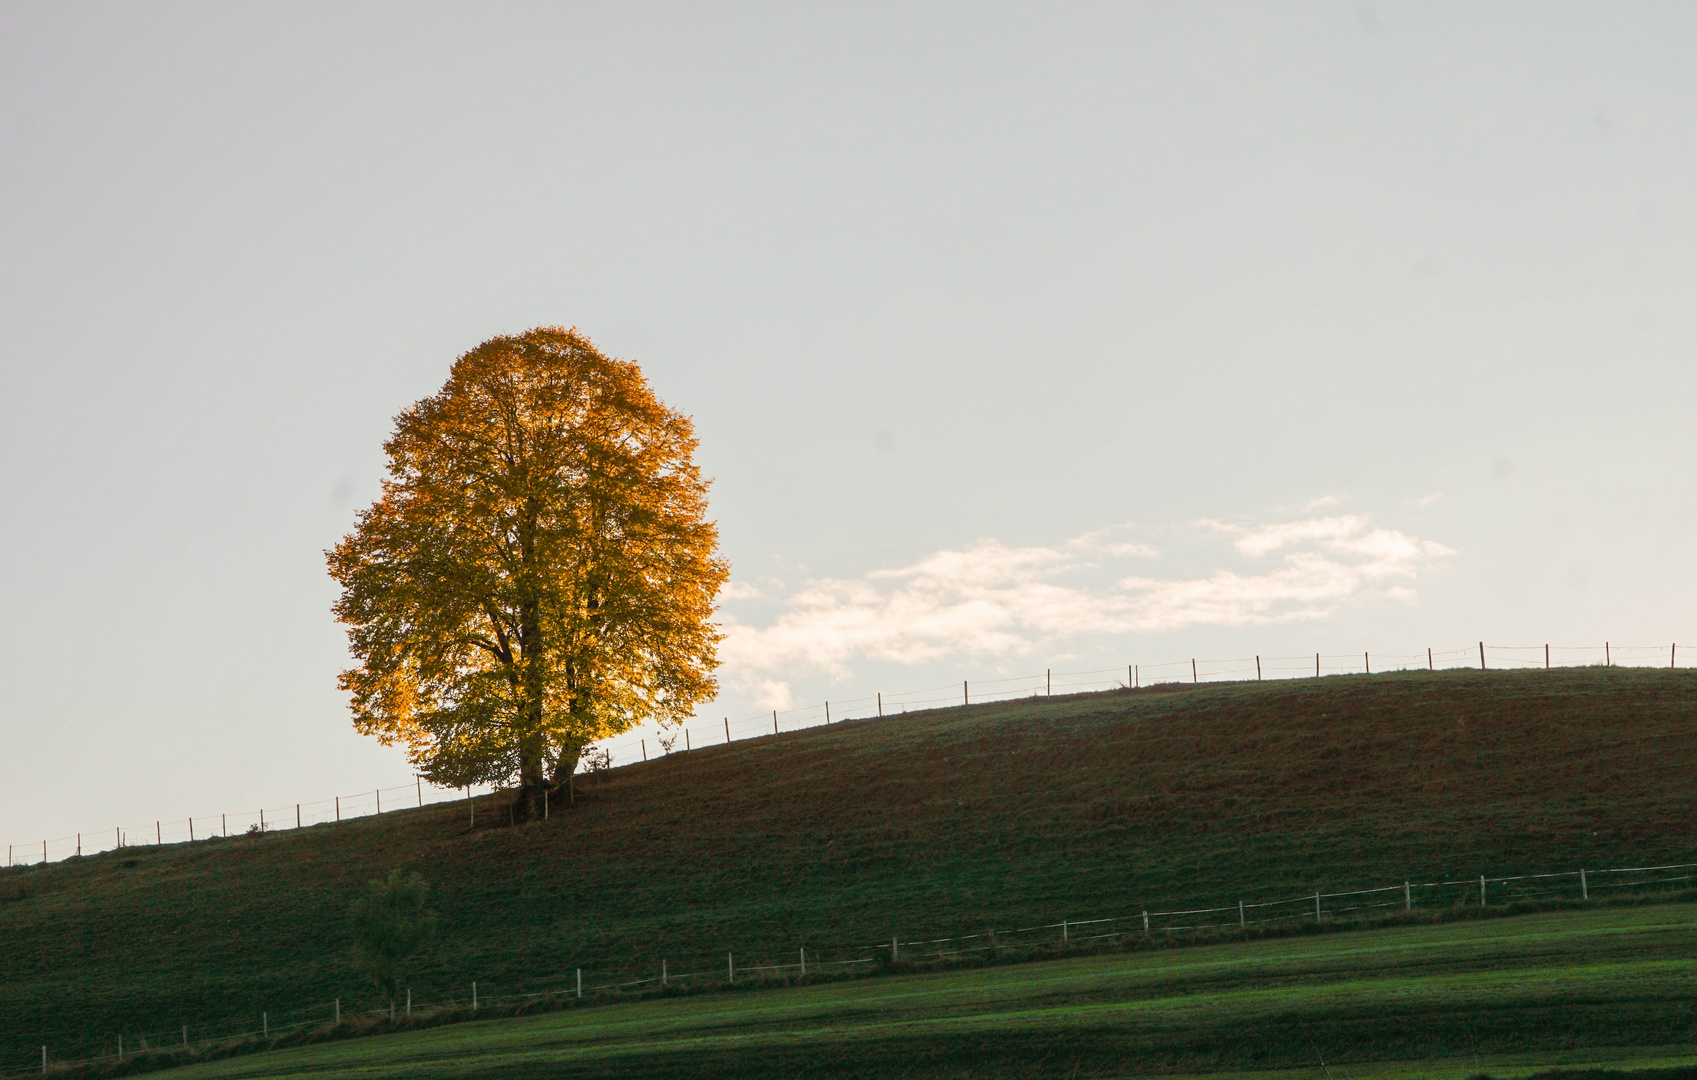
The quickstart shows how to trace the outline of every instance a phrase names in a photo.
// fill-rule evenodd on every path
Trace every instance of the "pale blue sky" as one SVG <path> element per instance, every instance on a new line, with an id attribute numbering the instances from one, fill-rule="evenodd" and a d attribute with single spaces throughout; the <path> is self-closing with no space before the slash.
<path id="1" fill-rule="evenodd" d="M 666 400 L 695 417 L 736 587 L 723 700 L 703 709 L 705 727 L 764 707 L 1039 671 L 1175 659 L 1503 644 L 1697 641 L 1697 452 L 1690 419 L 1697 382 L 1697 11 L 1684 4 L 90 4 L 0 3 L 0 572 L 0 843 L 314 799 L 408 780 L 403 758 L 353 734 L 334 679 L 345 658 L 322 556 L 375 494 L 391 417 L 440 385 L 454 356 L 494 334 L 565 323 L 642 366 Z"/>

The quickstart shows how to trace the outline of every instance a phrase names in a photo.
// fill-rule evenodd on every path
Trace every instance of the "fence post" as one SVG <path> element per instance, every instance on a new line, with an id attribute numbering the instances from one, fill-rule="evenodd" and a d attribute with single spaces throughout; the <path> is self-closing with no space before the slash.
<path id="1" fill-rule="evenodd" d="M 686 739 L 686 753 L 690 752 L 691 748 L 688 728 L 685 728 L 684 732 Z"/>
<path id="2" fill-rule="evenodd" d="M 728 983 L 734 984 L 734 954 L 727 953 L 727 961 Z"/>
<path id="3" fill-rule="evenodd" d="M 1605 667 L 1612 666 L 1612 661 L 1610 653 L 1610 645 L 1606 640 L 1605 645 Z"/>
<path id="4" fill-rule="evenodd" d="M 78 833 L 76 839 L 76 854 L 80 859 L 81 853 L 81 840 L 80 833 Z"/>
<path id="5" fill-rule="evenodd" d="M 1316 906 L 1315 904 L 1316 916 L 1317 925 L 1321 920 L 1321 895 L 1319 891 L 1317 891 L 1315 896 Z"/>
<path id="6" fill-rule="evenodd" d="M 340 1018 L 340 1008 L 339 997 L 337 997 L 334 1002 L 335 1016 L 335 1024 L 339 1025 L 341 1021 Z"/>
<path id="7" fill-rule="evenodd" d="M 162 846 L 162 823 L 156 820 L 156 846 Z"/>
<path id="8" fill-rule="evenodd" d="M 262 1012 L 262 1035 L 268 1038 L 268 1012 Z"/>
<path id="9" fill-rule="evenodd" d="M 773 710 L 774 735 L 779 734 L 777 711 Z"/>
<path id="10" fill-rule="evenodd" d="M 478 1007 L 477 982 L 473 981 L 471 985 L 472 991 L 472 1010 L 476 1011 Z"/>
<path id="11" fill-rule="evenodd" d="M 182 1044 L 185 1049 L 188 1047 L 188 1031 L 186 1023 L 182 1029 Z"/>
<path id="12" fill-rule="evenodd" d="M 406 1015 L 410 1018 L 411 1012 L 411 993 L 410 986 L 407 990 L 406 1009 Z"/>
<path id="13" fill-rule="evenodd" d="M 1146 936 L 1150 933 L 1150 918 L 1148 910 L 1144 910 L 1142 915 L 1144 931 Z"/>
<path id="14" fill-rule="evenodd" d="M 647 761 L 645 739 L 640 739 L 639 742 L 642 748 L 643 760 L 645 762 Z"/>
<path id="15" fill-rule="evenodd" d="M 877 693 L 877 706 L 878 716 L 881 718 L 883 714 L 882 712 L 881 691 Z"/>
<path id="16" fill-rule="evenodd" d="M 1246 928 L 1246 922 L 1244 902 L 1240 900 L 1239 903 L 1240 925 L 1240 929 Z"/>
<path id="17" fill-rule="evenodd" d="M 1482 640 L 1479 643 L 1479 652 L 1481 664 L 1481 671 L 1486 670 L 1486 663 L 1484 650 Z"/>
<path id="18" fill-rule="evenodd" d="M 297 829 L 301 828 L 301 809 L 300 804 L 297 804 Z"/>
<path id="19" fill-rule="evenodd" d="M 582 976 L 581 967 L 576 969 L 576 996 L 580 1001 L 583 995 Z"/>
<path id="20" fill-rule="evenodd" d="M 48 861 L 48 842 L 45 838 L 42 843 L 43 849 L 42 864 L 45 865 Z"/>
<path id="21" fill-rule="evenodd" d="M 899 952 L 899 942 L 897 936 L 892 936 L 892 961 L 894 961 L 898 958 Z"/>
<path id="22" fill-rule="evenodd" d="M 227 813 L 221 813 L 221 830 L 220 835 L 224 837 L 228 837 L 227 822 Z M 120 837 L 120 847 L 121 845 L 121 835 Z"/>
<path id="23" fill-rule="evenodd" d="M 968 689 L 968 684 L 966 680 L 963 680 L 963 705 L 969 705 L 970 703 Z"/>
<path id="24" fill-rule="evenodd" d="M 1320 662 L 1321 658 L 1318 652 L 1316 654 L 1316 667 L 1315 674 L 1316 678 L 1320 678 Z"/>
<path id="25" fill-rule="evenodd" d="M 667 985 L 668 980 L 667 963 L 664 959 L 662 962 L 662 973 L 661 980 L 663 987 Z"/>
<path id="26" fill-rule="evenodd" d="M 727 746 L 731 741 L 728 726 L 728 717 L 724 717 L 724 721 L 726 740 Z"/>
<path id="27" fill-rule="evenodd" d="M 1371 673 L 1370 668 L 1370 654 L 1364 650 L 1364 673 L 1369 674 Z"/>
<path id="28" fill-rule="evenodd" d="M 800 948 L 800 973 L 804 978 L 806 974 L 806 966 L 805 947 Z"/>
<path id="29" fill-rule="evenodd" d="M 1546 643 L 1545 648 L 1546 670 L 1549 670 L 1551 666 L 1550 651 L 1550 647 L 1548 643 Z"/>
<path id="30" fill-rule="evenodd" d="M 1195 658 L 1192 659 L 1193 677 L 1193 684 L 1199 683 L 1199 679 L 1197 671 L 1197 664 Z"/>
<path id="31" fill-rule="evenodd" d="M 1405 912 L 1411 912 L 1411 887 L 1409 882 L 1405 879 Z"/>
<path id="32" fill-rule="evenodd" d="M 43 1045 L 41 1048 L 42 1071 L 44 1075 L 47 1071 L 47 1046 Z"/>
<path id="33" fill-rule="evenodd" d="M 1063 945 L 1067 944 L 1069 941 L 1069 929 L 1067 920 L 1063 919 L 1062 927 L 1063 931 Z"/>
<path id="34" fill-rule="evenodd" d="M 1258 654 L 1255 659 L 1256 660 L 1257 680 L 1262 681 L 1262 669 L 1260 656 Z"/>
<path id="35" fill-rule="evenodd" d="M 1670 668 L 1676 667 L 1676 653 L 1677 645 L 1675 644 L 1670 645 Z"/>
<path id="36" fill-rule="evenodd" d="M 829 709 L 829 701 L 824 702 L 825 720 L 826 726 L 831 724 Z"/>
<path id="37" fill-rule="evenodd" d="M 1580 880 L 1582 891 L 1582 899 L 1588 900 L 1588 885 L 1586 875 L 1586 871 L 1583 867 L 1580 872 Z"/>
<path id="38" fill-rule="evenodd" d="M 1435 671 L 1435 663 L 1434 663 L 1432 650 L 1429 646 L 1428 650 L 1429 670 Z"/>
<path id="39" fill-rule="evenodd" d="M 1486 883 L 1484 875 L 1480 875 L 1480 901 L 1482 909 L 1486 904 Z"/>
<path id="40" fill-rule="evenodd" d="M 1045 696 L 1052 696 L 1052 669 L 1046 669 Z"/>
<path id="41" fill-rule="evenodd" d="M 1140 688 L 1140 665 L 1134 665 L 1134 689 Z"/>
<path id="42" fill-rule="evenodd" d="M 117 1056 L 119 1061 L 123 1061 L 124 1053 L 122 1035 L 120 1032 L 117 1037 Z"/>
<path id="43" fill-rule="evenodd" d="M 376 811 L 379 815 L 381 812 L 381 793 L 379 788 L 374 791 L 376 802 Z"/>
<path id="44" fill-rule="evenodd" d="M 421 778 L 415 774 L 415 787 L 417 791 L 418 801 L 418 806 L 422 808 L 422 791 Z"/>

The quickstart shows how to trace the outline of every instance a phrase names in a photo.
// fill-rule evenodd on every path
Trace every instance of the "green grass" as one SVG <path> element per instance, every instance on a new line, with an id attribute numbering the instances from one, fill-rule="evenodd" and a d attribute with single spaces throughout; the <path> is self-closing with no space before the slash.
<path id="1" fill-rule="evenodd" d="M 138 849 L 0 873 L 0 1072 L 30 1068 L 44 1042 L 62 1059 L 110 1052 L 117 1034 L 174 1032 L 186 1023 L 197 1040 L 272 1021 L 322 1019 L 337 996 L 348 1009 L 378 1004 L 349 965 L 345 912 L 364 882 L 398 866 L 430 879 L 444 939 L 407 979 L 421 1001 L 464 1000 L 474 979 L 486 997 L 561 988 L 580 965 L 591 984 L 672 969 L 719 971 L 729 951 L 743 964 L 789 961 L 804 944 L 817 960 L 863 956 L 869 942 L 930 938 L 1164 908 L 1198 906 L 1434 878 L 1696 861 L 1697 672 L 1570 668 L 1551 672 L 1398 674 L 1111 693 L 957 708 L 751 740 L 615 770 L 582 793 L 576 808 L 537 826 L 471 828 L 457 804 L 257 837 Z M 1445 906 L 1470 894 L 1464 886 L 1430 900 Z"/>
<path id="2" fill-rule="evenodd" d="M 1538 914 L 1515 918 L 1084 957 L 1044 962 L 620 1004 L 293 1048 L 171 1070 L 181 1080 L 271 1080 L 357 1073 L 364 1077 L 819 1077 L 1240 1076 L 1249 1071 L 1284 1077 L 1464 1077 L 1483 1070 L 1517 1074 L 1552 1066 L 1650 1066 L 1697 1062 L 1697 905 Z"/>

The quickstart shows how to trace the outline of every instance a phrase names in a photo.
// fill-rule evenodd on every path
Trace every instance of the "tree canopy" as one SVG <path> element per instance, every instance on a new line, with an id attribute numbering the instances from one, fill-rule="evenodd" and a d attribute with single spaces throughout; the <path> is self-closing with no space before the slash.
<path id="1" fill-rule="evenodd" d="M 385 447 L 390 466 L 380 499 L 359 514 L 357 527 L 327 554 L 331 576 L 343 587 L 334 609 L 359 665 L 341 674 L 358 731 L 407 746 L 410 760 L 424 777 L 443 786 L 517 783 L 527 811 L 547 786 L 568 779 L 584 746 L 645 721 L 679 723 L 717 692 L 714 599 L 729 570 L 717 553 L 717 527 L 706 519 L 708 485 L 692 460 L 697 444 L 690 419 L 658 400 L 635 363 L 605 357 L 577 330 L 554 327 L 494 338 L 458 358 L 443 389 L 402 412 Z"/>

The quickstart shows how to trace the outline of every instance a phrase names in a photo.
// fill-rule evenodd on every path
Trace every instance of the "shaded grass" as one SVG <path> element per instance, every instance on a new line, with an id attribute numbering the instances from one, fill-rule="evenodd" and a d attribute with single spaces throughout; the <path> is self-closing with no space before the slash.
<path id="1" fill-rule="evenodd" d="M 0 1069 L 28 1068 L 44 1042 L 67 1058 L 110 1050 L 115 1033 L 190 1030 L 196 1039 L 258 1025 L 258 1014 L 309 1006 L 377 1004 L 347 965 L 346 908 L 365 881 L 399 865 L 431 879 L 446 940 L 408 980 L 421 1001 L 466 1001 L 473 978 L 487 995 L 562 988 L 579 965 L 592 983 L 659 969 L 720 971 L 727 951 L 744 963 L 791 961 L 802 944 L 818 959 L 847 956 L 898 931 L 907 940 L 1113 914 L 1387 884 L 1404 879 L 1695 860 L 1697 672 L 1572 668 L 1552 672 L 1399 674 L 1090 695 L 950 709 L 759 739 L 616 770 L 583 793 L 577 808 L 539 826 L 471 829 L 453 804 L 259 837 L 111 853 L 65 864 L 0 873 Z"/>
<path id="2" fill-rule="evenodd" d="M 1394 1075 L 1424 1061 L 1423 1075 L 1461 1077 L 1512 1060 L 1555 1065 L 1581 1049 L 1603 1063 L 1693 1037 L 1697 905 L 1553 914 L 1520 918 L 1078 958 L 1043 963 L 617 1005 L 300 1048 L 172 1070 L 183 1079 L 304 1077 L 359 1072 L 362 1076 L 467 1077 L 1004 1077 L 1228 1074 L 1295 1069 L 1338 1076 Z"/>

